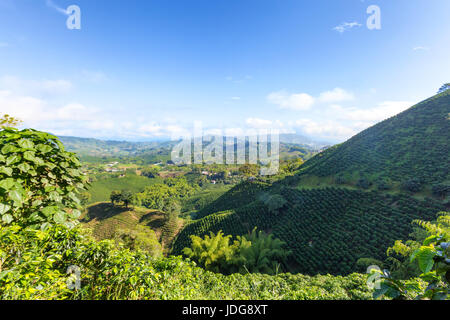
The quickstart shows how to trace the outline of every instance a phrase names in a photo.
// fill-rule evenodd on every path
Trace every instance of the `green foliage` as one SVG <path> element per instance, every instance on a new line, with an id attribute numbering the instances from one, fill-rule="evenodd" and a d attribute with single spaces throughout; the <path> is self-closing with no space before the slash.
<path id="1" fill-rule="evenodd" d="M 153 167 L 146 168 L 141 171 L 141 175 L 150 178 L 154 178 L 158 177 L 158 172 L 161 170 L 157 167 L 155 166 L 151 166 Z"/>
<path id="2" fill-rule="evenodd" d="M 257 232 L 255 228 L 249 235 L 243 236 L 238 236 L 232 243 L 230 235 L 225 236 L 221 230 L 216 235 L 212 232 L 203 238 L 194 235 L 190 237 L 191 239 L 191 247 L 183 248 L 183 254 L 195 261 L 207 270 L 225 274 L 238 273 L 258 273 L 275 274 L 281 271 L 281 264 L 284 263 L 290 252 L 284 249 L 285 243 L 273 237 L 273 235 L 268 235 L 261 231 Z"/>
<path id="3" fill-rule="evenodd" d="M 448 184 L 438 184 L 432 186 L 432 194 L 438 197 L 445 198 L 449 193 L 450 195 L 450 185 Z"/>
<path id="4" fill-rule="evenodd" d="M 254 273 L 276 274 L 282 271 L 281 264 L 286 262 L 286 260 L 290 253 L 285 247 L 286 243 L 278 239 L 273 237 L 273 234 L 267 234 L 262 231 L 257 232 L 255 227 L 250 235 L 237 238 L 240 245 L 238 247 L 238 260 L 233 263 L 241 273 L 247 272 Z"/>
<path id="5" fill-rule="evenodd" d="M 245 164 L 239 168 L 239 172 L 244 175 L 247 176 L 257 176 L 259 173 L 259 166 L 255 164 Z"/>
<path id="6" fill-rule="evenodd" d="M 418 248 L 409 247 L 396 242 L 397 250 L 401 250 L 403 254 L 410 255 L 409 262 L 417 262 L 419 268 L 421 272 L 419 279 L 411 279 L 405 283 L 395 279 L 385 272 L 373 271 L 379 273 L 378 288 L 374 293 L 375 298 L 385 295 L 390 298 L 397 299 L 422 299 L 445 300 L 450 297 L 450 213 L 441 212 L 438 217 L 437 221 L 433 223 L 416 219 L 415 223 L 428 232 L 428 236 Z"/>
<path id="7" fill-rule="evenodd" d="M 267 299 L 370 299 L 372 293 L 365 285 L 367 276 L 359 274 L 353 274 L 346 277 L 320 276 L 311 277 L 302 275 L 283 274 L 274 276 L 258 274 L 234 275 L 226 276 L 206 271 L 179 257 L 155 259 L 143 251 L 132 251 L 119 247 L 112 241 L 94 241 L 78 229 L 70 229 L 60 226 L 55 226 L 44 232 L 26 230 L 16 226 L 0 227 L 0 255 L 2 263 L 0 270 L 0 299 L 34 299 L 81 299 L 85 300 L 104 299 L 144 299 L 148 300 L 163 299 L 210 299 L 214 300 Z M 79 270 L 79 278 L 74 274 L 67 274 L 68 266 L 76 266 Z M 80 288 L 75 287 L 79 279 Z"/>
<path id="8" fill-rule="evenodd" d="M 413 179 L 415 178 L 404 181 L 402 184 L 402 188 L 407 191 L 414 193 L 421 191 L 423 187 L 421 182 L 417 179 Z"/>
<path id="9" fill-rule="evenodd" d="M 165 210 L 171 201 L 176 200 L 180 200 L 189 196 L 194 192 L 194 188 L 190 186 L 184 178 L 168 178 L 164 184 L 156 184 L 145 188 L 144 192 L 136 194 L 136 200 L 139 205 L 149 208 L 154 209 Z"/>
<path id="10" fill-rule="evenodd" d="M 122 201 L 126 208 L 128 208 L 129 204 L 133 202 L 134 196 L 132 192 L 128 190 L 122 190 L 120 194 L 120 200 Z"/>
<path id="11" fill-rule="evenodd" d="M 110 199 L 112 204 L 115 204 L 121 201 L 121 192 L 116 190 L 115 190 L 111 192 Z"/>
<path id="12" fill-rule="evenodd" d="M 53 224 L 72 224 L 80 215 L 80 201 L 76 195 L 84 188 L 85 179 L 80 170 L 81 165 L 75 154 L 66 152 L 60 141 L 54 135 L 29 129 L 19 131 L 15 129 L 5 128 L 0 133 L 0 211 L 1 220 L 0 224 L 10 224 L 14 222 L 24 226 L 46 228 Z"/>
<path id="13" fill-rule="evenodd" d="M 393 244 L 396 239 L 406 240 L 413 229 L 410 223 L 416 219 L 432 219 L 436 212 L 444 209 L 443 205 L 431 199 L 421 201 L 404 194 L 394 195 L 382 194 L 376 191 L 366 192 L 344 188 L 296 189 L 284 186 L 281 181 L 272 185 L 257 182 L 238 185 L 199 212 L 199 218 L 187 224 L 177 237 L 173 247 L 173 254 L 180 254 L 182 249 L 190 245 L 190 234 L 202 237 L 210 232 L 216 233 L 220 230 L 235 237 L 247 234 L 256 226 L 260 230 L 272 233 L 277 238 L 285 242 L 287 247 L 292 253 L 288 259 L 289 271 L 310 274 L 325 273 L 345 275 L 357 270 L 356 262 L 361 258 L 370 257 L 382 261 L 386 260 L 386 249 Z M 268 194 L 280 194 L 288 203 L 279 210 L 279 214 L 275 216 L 259 198 Z M 200 213 L 206 214 L 203 218 Z"/>
<path id="14" fill-rule="evenodd" d="M 227 268 L 236 252 L 236 247 L 230 244 L 231 236 L 229 235 L 225 236 L 220 230 L 215 236 L 212 232 L 209 237 L 207 234 L 203 239 L 194 235 L 191 236 L 192 243 L 190 248 L 188 247 L 182 250 L 185 255 L 195 261 L 207 270 L 215 272 L 225 272 L 226 268 Z"/>
<path id="15" fill-rule="evenodd" d="M 158 240 L 154 231 L 150 228 L 138 225 L 133 229 L 119 229 L 114 236 L 115 240 L 123 244 L 125 248 L 127 248 L 134 251 L 138 250 L 142 250 L 146 252 L 151 256 L 155 258 L 162 256 L 162 248 Z"/>

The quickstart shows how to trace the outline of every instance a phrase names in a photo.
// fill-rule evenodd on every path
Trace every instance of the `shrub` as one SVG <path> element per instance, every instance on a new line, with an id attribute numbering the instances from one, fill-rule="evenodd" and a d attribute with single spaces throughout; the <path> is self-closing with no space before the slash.
<path id="1" fill-rule="evenodd" d="M 81 165 L 75 154 L 65 151 L 64 147 L 57 137 L 50 134 L 30 129 L 20 130 L 9 128 L 0 131 L 0 192 L 0 224 L 6 224 L 16 223 L 20 225 L 47 228 L 52 224 L 72 224 L 80 215 L 80 201 L 77 196 L 80 190 L 84 189 L 85 178 L 80 170 Z"/>

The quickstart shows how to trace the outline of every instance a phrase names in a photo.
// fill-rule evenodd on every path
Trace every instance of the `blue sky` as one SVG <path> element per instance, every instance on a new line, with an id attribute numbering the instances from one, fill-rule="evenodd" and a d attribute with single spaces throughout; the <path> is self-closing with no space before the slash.
<path id="1" fill-rule="evenodd" d="M 190 130 L 194 121 L 202 121 L 204 129 L 228 129 L 237 133 L 249 128 L 275 128 L 283 132 L 295 132 L 335 142 L 343 141 L 358 132 L 434 94 L 442 83 L 450 81 L 450 0 L 400 0 L 319 0 L 315 1 L 287 0 L 127 0 L 0 0 L 0 113 L 9 113 L 24 119 L 24 125 L 62 135 L 137 140 L 160 138 Z M 67 15 L 62 12 L 70 5 L 78 5 L 81 10 L 81 30 L 69 30 L 66 26 Z M 381 11 L 381 30 L 369 30 L 366 25 L 369 5 L 378 5 Z"/>

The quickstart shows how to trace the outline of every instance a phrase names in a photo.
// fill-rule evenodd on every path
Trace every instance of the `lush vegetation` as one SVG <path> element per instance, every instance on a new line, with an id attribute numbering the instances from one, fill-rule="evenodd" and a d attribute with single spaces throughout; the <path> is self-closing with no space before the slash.
<path id="1" fill-rule="evenodd" d="M 281 267 L 289 253 L 285 248 L 285 243 L 277 239 L 273 238 L 273 235 L 268 235 L 261 231 L 257 232 L 255 227 L 251 234 L 244 236 L 237 236 L 236 240 L 230 243 L 231 235 L 226 236 L 220 231 L 215 235 L 212 233 L 204 237 L 203 239 L 197 236 L 191 236 L 191 247 L 184 248 L 183 253 L 188 257 L 194 260 L 207 270 L 218 272 L 225 274 L 242 273 L 258 273 L 275 274 L 282 271 Z"/>
<path id="2" fill-rule="evenodd" d="M 270 233 L 286 243 L 292 254 L 288 262 L 288 271 L 310 274 L 325 273 L 338 274 L 347 274 L 357 270 L 356 262 L 361 258 L 374 258 L 383 261 L 386 257 L 386 249 L 399 239 L 406 240 L 413 230 L 409 222 L 415 219 L 433 220 L 437 212 L 444 209 L 443 205 L 432 199 L 421 201 L 404 194 L 392 195 L 339 188 L 327 188 L 306 190 L 283 186 L 282 182 L 273 185 L 257 182 L 251 182 L 236 187 L 208 207 L 215 207 L 220 211 L 190 222 L 179 234 L 174 245 L 174 253 L 178 254 L 189 245 L 191 235 L 203 236 L 211 232 L 216 233 L 221 230 L 226 234 L 237 236 L 249 233 L 255 225 L 259 229 Z M 274 210 L 274 202 L 266 200 L 278 198 L 278 207 Z"/>
<path id="3" fill-rule="evenodd" d="M 77 193 L 84 188 L 85 180 L 80 171 L 81 165 L 75 154 L 66 152 L 63 145 L 56 137 L 49 134 L 29 129 L 19 131 L 12 128 L 4 128 L 0 133 L 0 214 L 2 223 L 6 224 L 19 223 L 26 226 L 44 229 L 55 223 L 71 225 L 71 220 L 77 219 L 80 215 L 80 201 L 77 197 Z"/>
<path id="4" fill-rule="evenodd" d="M 398 273 L 392 273 L 375 268 L 372 271 L 371 277 L 375 276 L 377 280 L 374 284 L 375 289 L 374 298 L 385 296 L 394 299 L 423 299 L 444 300 L 450 297 L 450 213 L 443 212 L 438 215 L 436 222 L 421 221 L 419 220 L 413 222 L 421 227 L 426 238 L 420 243 L 417 238 L 404 243 L 397 241 L 393 247 L 388 250 L 404 257 L 404 261 L 396 263 L 394 267 Z M 416 268 L 412 275 L 418 270 L 420 274 L 417 278 L 408 279 L 408 281 L 401 281 L 397 278 L 399 269 L 404 273 L 410 272 L 413 263 Z"/>
<path id="5" fill-rule="evenodd" d="M 2 263 L 0 270 L 0 299 L 7 299 L 371 299 L 371 290 L 365 285 L 367 275 L 353 274 L 347 277 L 291 275 L 283 274 L 276 276 L 257 274 L 235 274 L 228 276 L 206 271 L 179 257 L 155 259 L 142 251 L 133 251 L 116 245 L 112 240 L 94 241 L 77 229 L 68 229 L 62 226 L 56 226 L 46 231 L 33 231 L 16 226 L 2 227 L 0 229 L 0 256 Z M 75 272 L 67 274 L 68 269 Z"/>

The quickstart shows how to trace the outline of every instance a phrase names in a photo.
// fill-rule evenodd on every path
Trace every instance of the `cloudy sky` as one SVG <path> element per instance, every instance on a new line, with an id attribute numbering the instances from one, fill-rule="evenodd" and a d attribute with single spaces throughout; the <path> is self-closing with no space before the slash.
<path id="1" fill-rule="evenodd" d="M 60 135 L 137 140 L 161 138 L 190 131 L 195 121 L 201 121 L 205 129 L 230 129 L 240 133 L 248 128 L 275 128 L 283 132 L 295 132 L 338 143 L 375 123 L 391 116 L 434 94 L 442 83 L 450 81 L 450 0 L 372 0 L 309 1 L 293 0 L 145 0 L 117 1 L 95 0 L 0 0 L 0 113 L 8 113 L 24 120 L 24 126 L 52 132 Z M 66 7 L 77 4 L 81 11 L 81 30 L 68 30 Z M 369 5 L 378 5 L 381 13 L 381 29 L 370 30 L 367 26 Z"/>

